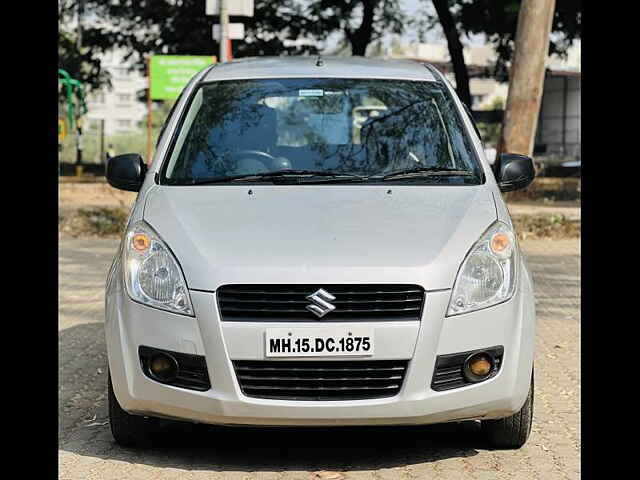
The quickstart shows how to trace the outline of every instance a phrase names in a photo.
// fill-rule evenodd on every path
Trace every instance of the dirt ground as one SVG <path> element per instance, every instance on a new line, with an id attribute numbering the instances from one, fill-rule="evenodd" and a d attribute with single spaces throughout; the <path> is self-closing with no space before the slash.
<path id="1" fill-rule="evenodd" d="M 507 207 L 512 217 L 526 215 L 562 215 L 571 220 L 581 220 L 581 209 L 580 202 L 573 201 L 539 202 L 511 202 L 507 201 Z"/>
<path id="2" fill-rule="evenodd" d="M 112 187 L 105 182 L 87 183 L 79 183 L 65 182 L 59 184 L 58 195 L 58 201 L 60 210 L 67 210 L 79 208 L 103 206 L 124 207 L 130 207 L 135 200 L 137 194 L 134 192 L 128 192 L 116 189 Z"/>

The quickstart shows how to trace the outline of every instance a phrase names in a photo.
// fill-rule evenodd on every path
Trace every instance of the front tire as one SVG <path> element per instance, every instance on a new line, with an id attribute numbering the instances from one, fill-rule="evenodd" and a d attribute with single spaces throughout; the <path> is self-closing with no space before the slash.
<path id="1" fill-rule="evenodd" d="M 108 403 L 110 426 L 112 434 L 116 442 L 122 446 L 150 446 L 158 434 L 158 420 L 153 418 L 147 418 L 142 416 L 132 415 L 123 410 L 116 398 L 113 389 L 110 374 L 108 376 Z"/>
<path id="2" fill-rule="evenodd" d="M 534 388 L 533 371 L 532 373 L 531 383 L 527 398 L 522 408 L 518 412 L 511 416 L 501 419 L 481 421 L 481 429 L 490 446 L 496 448 L 517 449 L 523 446 L 526 442 L 530 434 L 532 425 L 534 400 L 533 399 Z"/>

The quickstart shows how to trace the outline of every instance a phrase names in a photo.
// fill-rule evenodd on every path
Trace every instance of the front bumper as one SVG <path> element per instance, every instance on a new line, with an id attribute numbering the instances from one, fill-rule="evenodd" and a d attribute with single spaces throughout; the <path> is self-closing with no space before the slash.
<path id="1" fill-rule="evenodd" d="M 422 424 L 484 418 L 501 418 L 517 412 L 524 403 L 529 389 L 533 358 L 535 313 L 529 279 L 523 276 L 516 293 L 510 301 L 481 311 L 445 318 L 450 291 L 427 292 L 421 322 L 372 322 L 376 338 L 375 354 L 370 360 L 410 359 L 405 379 L 399 394 L 390 398 L 338 401 L 303 401 L 260 399 L 245 396 L 240 390 L 231 361 L 264 359 L 263 329 L 287 325 L 280 323 L 248 323 L 220 322 L 215 293 L 190 291 L 196 317 L 188 317 L 161 311 L 132 302 L 117 279 L 108 287 L 106 301 L 106 333 L 110 372 L 115 394 L 123 409 L 130 413 L 214 424 L 301 426 Z M 438 393 L 430 388 L 437 355 L 480 349 L 496 345 L 504 345 L 504 358 L 498 375 L 484 382 Z M 138 354 L 139 345 L 205 356 L 211 382 L 211 389 L 201 392 L 161 384 L 143 375 Z"/>

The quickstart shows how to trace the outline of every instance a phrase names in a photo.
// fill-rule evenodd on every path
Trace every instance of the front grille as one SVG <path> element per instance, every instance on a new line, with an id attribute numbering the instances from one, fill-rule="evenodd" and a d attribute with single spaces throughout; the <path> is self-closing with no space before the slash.
<path id="1" fill-rule="evenodd" d="M 490 348 L 444 355 L 439 355 L 436 360 L 436 364 L 431 386 L 434 391 L 443 391 L 457 388 L 472 384 L 465 377 L 463 373 L 464 362 L 473 354 L 480 352 L 487 352 L 494 358 L 494 367 L 487 379 L 492 378 L 499 372 L 502 362 L 504 350 L 502 346 L 496 346 Z"/>
<path id="2" fill-rule="evenodd" d="M 392 361 L 382 360 L 380 361 L 234 361 L 233 364 L 239 384 L 244 395 L 259 398 L 295 400 L 349 400 L 382 398 L 394 396 L 400 392 L 409 360 Z"/>
<path id="3" fill-rule="evenodd" d="M 222 321 L 316 321 L 319 317 L 305 308 L 313 303 L 306 298 L 322 288 L 336 298 L 329 302 L 337 308 L 322 317 L 322 322 L 344 321 L 420 320 L 424 299 L 424 291 L 422 287 L 415 285 L 387 284 L 329 285 L 228 285 L 218 288 L 217 295 Z"/>

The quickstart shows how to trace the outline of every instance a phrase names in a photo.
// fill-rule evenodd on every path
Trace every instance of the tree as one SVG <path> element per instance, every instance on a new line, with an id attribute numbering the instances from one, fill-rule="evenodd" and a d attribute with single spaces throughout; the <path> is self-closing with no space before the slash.
<path id="1" fill-rule="evenodd" d="M 84 62 L 110 49 L 123 47 L 128 53 L 126 60 L 133 59 L 140 71 L 146 70 L 146 57 L 150 54 L 170 54 L 215 55 L 219 50 L 217 42 L 212 39 L 211 27 L 215 17 L 205 16 L 205 0 L 121 0 L 117 2 L 106 2 L 102 0 L 60 0 L 60 23 L 63 27 L 73 21 L 79 1 L 83 1 L 87 19 L 83 28 Z M 233 17 L 231 21 L 242 21 L 245 25 L 245 42 L 235 42 L 233 56 L 240 56 L 312 53 L 318 52 L 314 45 L 299 44 L 303 31 L 309 31 L 308 21 L 302 11 L 302 6 L 295 0 L 255 0 L 255 17 Z M 94 82 L 83 70 L 78 73 L 80 80 Z M 104 84 L 105 78 L 95 78 L 95 85 Z"/>
<path id="2" fill-rule="evenodd" d="M 102 50 L 101 46 L 97 45 L 90 49 L 77 50 L 76 34 L 70 31 L 66 31 L 61 27 L 59 33 L 58 48 L 59 68 L 63 69 L 72 76 L 71 77 L 82 81 L 88 91 L 110 83 L 110 75 L 101 68 L 101 63 L 98 55 Z M 66 93 L 62 89 L 60 94 L 61 101 L 66 97 Z"/>
<path id="3" fill-rule="evenodd" d="M 469 74 L 464 59 L 460 60 L 462 45 L 460 39 L 462 35 L 483 34 L 496 50 L 497 58 L 489 74 L 500 81 L 505 81 L 508 77 L 507 66 L 512 56 L 519 9 L 521 0 L 423 0 L 424 5 L 431 1 L 436 10 L 436 16 L 424 9 L 418 20 L 413 23 L 422 35 L 426 29 L 431 28 L 437 23 L 441 25 L 447 41 L 455 77 L 457 91 L 463 102 L 471 106 L 471 99 L 468 93 Z M 581 0 L 557 0 L 549 44 L 549 54 L 555 53 L 564 56 L 574 40 L 581 37 Z"/>
<path id="4" fill-rule="evenodd" d="M 450 9 L 450 0 L 433 0 L 433 4 L 435 8 L 447 42 L 450 57 L 456 81 L 456 90 L 462 102 L 471 108 L 472 102 L 469 84 L 469 74 L 465 62 L 463 52 L 463 47 L 453 14 Z"/>
<path id="5" fill-rule="evenodd" d="M 351 46 L 351 55 L 364 56 L 368 45 L 380 39 L 386 33 L 402 34 L 406 18 L 397 1 L 393 0 L 322 0 L 312 2 L 306 12 L 309 18 L 309 32 L 317 38 L 325 38 L 331 32 L 342 32 Z"/>
<path id="6" fill-rule="evenodd" d="M 457 16 L 463 32 L 467 34 L 484 34 L 489 42 L 496 48 L 497 58 L 493 71 L 494 75 L 506 81 L 508 75 L 506 65 L 512 58 L 514 43 L 521 0 L 473 0 L 468 2 L 457 0 L 459 10 Z M 556 0 L 554 15 L 549 42 L 549 54 L 557 54 L 565 57 L 573 41 L 581 37 L 581 0 Z"/>
<path id="7" fill-rule="evenodd" d="M 385 32 L 402 33 L 405 18 L 397 2 L 393 0 L 320 0 L 305 2 L 298 0 L 255 0 L 253 17 L 232 17 L 232 21 L 245 23 L 245 41 L 233 43 L 233 57 L 264 55 L 277 55 L 316 54 L 319 50 L 318 46 L 333 33 L 341 33 L 350 44 L 353 55 L 364 55 L 368 45 L 382 38 Z M 108 48 L 120 47 L 137 56 L 134 60 L 141 71 L 146 69 L 146 57 L 150 54 L 174 54 L 213 55 L 219 51 L 218 43 L 211 38 L 211 27 L 215 17 L 204 16 L 205 0 L 121 0 L 117 2 L 106 2 L 102 0 L 60 0 L 60 24 L 64 25 L 73 19 L 79 2 L 84 2 L 87 20 L 83 29 L 83 43 L 86 49 L 85 55 L 96 55 Z"/>

